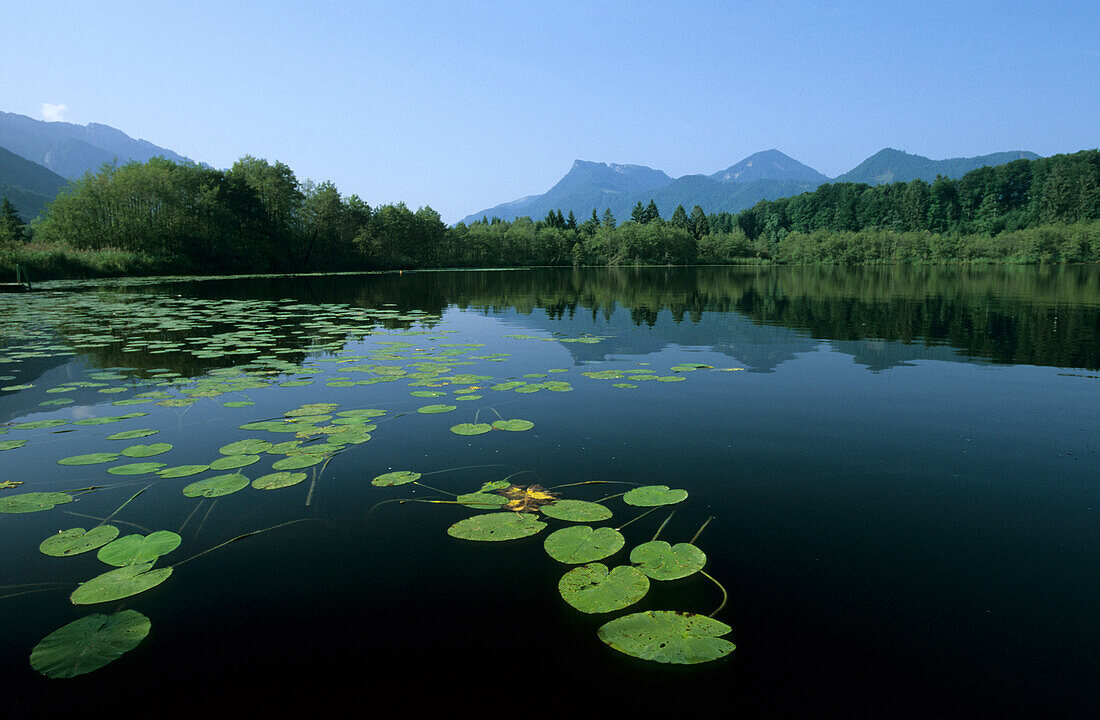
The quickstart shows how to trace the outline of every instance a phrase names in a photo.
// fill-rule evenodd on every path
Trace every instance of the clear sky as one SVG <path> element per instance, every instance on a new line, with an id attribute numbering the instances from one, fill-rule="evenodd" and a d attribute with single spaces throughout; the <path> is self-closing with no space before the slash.
<path id="1" fill-rule="evenodd" d="M 220 168 L 247 154 L 288 163 L 300 179 L 333 180 L 344 194 L 357 194 L 372 205 L 402 201 L 413 208 L 430 204 L 449 222 L 496 204 L 548 190 L 577 159 L 649 165 L 676 176 L 719 171 L 756 151 L 774 147 L 832 177 L 888 146 L 938 159 L 1024 149 L 1047 155 L 1098 147 L 1100 137 L 1100 1 L 796 2 L 746 0 L 723 2 L 522 2 L 342 2 L 270 0 L 159 2 L 0 0 L 0 110 L 78 123 L 99 122 Z"/>

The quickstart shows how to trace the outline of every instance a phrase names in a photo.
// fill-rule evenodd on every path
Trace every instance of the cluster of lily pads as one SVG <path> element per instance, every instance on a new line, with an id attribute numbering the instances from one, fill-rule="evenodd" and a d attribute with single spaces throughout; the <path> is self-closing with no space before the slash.
<path id="1" fill-rule="evenodd" d="M 321 383 L 335 389 L 404 382 L 411 398 L 437 400 L 415 408 L 342 407 L 335 402 L 310 402 L 290 408 L 277 417 L 254 419 L 236 426 L 248 436 L 233 439 L 200 464 L 170 464 L 174 444 L 156 441 L 154 428 L 130 428 L 103 436 L 108 449 L 56 458 L 59 466 L 81 468 L 80 481 L 96 482 L 100 465 L 107 476 L 143 477 L 151 483 L 193 477 L 179 492 L 200 502 L 245 490 L 277 490 L 301 484 L 313 467 L 314 484 L 330 459 L 372 439 L 382 424 L 401 418 L 458 413 L 450 432 L 460 436 L 523 432 L 536 426 L 530 419 L 502 417 L 490 404 L 476 406 L 463 418 L 463 405 L 500 393 L 571 392 L 564 367 L 513 377 L 457 371 L 458 366 L 507 361 L 506 353 L 484 353 L 482 343 L 445 342 L 454 331 L 440 327 L 441 318 L 420 312 L 299 303 L 231 300 L 211 301 L 160 295 L 94 293 L 36 293 L 14 312 L 0 316 L 0 368 L 17 368 L 24 362 L 79 353 L 92 358 L 175 359 L 176 367 L 139 368 L 111 364 L 44 390 L 55 397 L 38 403 L 47 418 L 0 424 L 0 451 L 43 454 L 65 447 L 56 433 L 131 421 L 150 415 L 144 410 L 79 418 L 70 410 L 135 405 L 186 408 L 201 401 L 247 412 L 257 393 Z M 578 566 L 564 575 L 558 589 L 565 601 L 584 613 L 617 612 L 645 597 L 651 580 L 668 581 L 702 572 L 706 557 L 691 542 L 671 546 L 655 538 L 630 550 L 630 563 L 610 569 L 601 563 L 625 547 L 621 528 L 592 527 L 612 517 L 608 506 L 496 480 L 450 501 L 484 513 L 456 523 L 447 532 L 458 539 L 513 540 L 539 533 L 551 521 L 584 523 L 550 532 L 544 547 L 552 559 Z M 41 542 L 40 553 L 58 559 L 91 552 L 110 569 L 77 585 L 69 596 L 73 605 L 92 605 L 129 598 L 165 583 L 177 565 L 157 566 L 159 559 L 180 547 L 182 536 L 166 529 L 122 536 L 111 522 L 145 487 L 96 526 L 61 529 Z M 622 652 L 661 662 L 703 662 L 727 655 L 734 646 L 721 638 L 730 627 L 703 615 L 650 610 L 612 620 L 600 628 L 600 638 Z M 139 644 L 152 627 L 148 617 L 126 608 L 113 614 L 89 614 L 49 634 L 31 651 L 31 666 L 49 677 L 72 677 L 101 667 Z M 46 511 L 111 486 L 95 484 L 77 489 L 0 494 L 0 515 Z M 684 373 L 711 366 L 684 364 L 662 375 L 647 368 L 578 373 L 592 380 L 628 380 L 614 387 L 637 387 L 636 381 L 681 381 Z M 652 508 L 683 501 L 688 492 L 655 486 L 633 489 L 622 496 L 626 505 Z M 375 486 L 401 485 L 420 480 L 418 473 L 396 470 L 374 478 Z M 373 336 L 378 349 L 363 356 L 344 353 L 348 338 Z M 11 375 L 0 375 L 0 393 L 20 393 L 36 387 Z M 600 337 L 516 337 L 559 342 L 599 343 Z M 388 325 L 396 324 L 400 340 L 380 340 Z M 201 364 L 222 362 L 225 357 L 241 364 L 201 369 Z M 14 489 L 24 482 L 0 478 L 0 490 Z M 189 362 L 201 363 L 197 376 L 188 375 Z M 265 464 L 259 476 L 244 469 Z"/>
<path id="2" fill-rule="evenodd" d="M 593 525 L 612 519 L 613 511 L 602 502 L 560 498 L 560 494 L 537 485 L 517 486 L 507 479 L 485 483 L 477 490 L 455 496 L 453 500 L 416 502 L 445 502 L 485 511 L 454 523 L 446 531 L 453 538 L 478 542 L 499 542 L 517 540 L 538 534 L 548 526 L 545 518 L 575 524 L 552 531 L 542 543 L 547 554 L 560 563 L 577 566 L 561 576 L 557 590 L 565 602 L 582 613 L 595 614 L 613 613 L 634 605 L 648 594 L 651 580 L 664 583 L 700 573 L 718 583 L 703 570 L 707 558 L 693 540 L 672 545 L 659 539 L 664 523 L 650 541 L 632 547 L 627 563 L 610 568 L 601 562 L 618 554 L 627 544 L 621 529 L 659 507 L 677 504 L 688 498 L 688 491 L 661 485 L 641 486 L 603 500 L 620 497 L 627 506 L 650 509 L 619 527 Z M 599 627 L 598 637 L 614 649 L 648 661 L 678 664 L 696 664 L 717 660 L 731 653 L 736 647 L 722 637 L 733 629 L 712 617 L 682 611 L 652 610 L 620 616 Z M 371 483 L 383 487 L 418 484 L 422 473 L 404 469 L 377 476 Z M 722 603 L 712 616 L 725 607 L 725 588 Z"/>

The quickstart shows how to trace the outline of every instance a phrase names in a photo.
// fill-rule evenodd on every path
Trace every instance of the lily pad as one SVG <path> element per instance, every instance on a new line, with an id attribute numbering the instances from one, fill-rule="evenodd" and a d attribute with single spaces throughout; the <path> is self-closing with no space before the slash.
<path id="1" fill-rule="evenodd" d="M 24 446 L 27 442 L 27 440 L 9 440 L 7 441 L 0 441 L 0 451 L 14 449 Z"/>
<path id="2" fill-rule="evenodd" d="M 231 443 L 219 448 L 219 453 L 226 456 L 243 455 L 256 455 L 269 450 L 273 447 L 272 443 L 264 440 L 256 439 L 247 439 Z"/>
<path id="3" fill-rule="evenodd" d="M 446 531 L 450 536 L 473 541 L 504 541 L 518 539 L 536 534 L 546 527 L 546 524 L 538 520 L 535 514 L 507 512 L 492 512 L 471 517 L 460 521 L 449 527 Z"/>
<path id="4" fill-rule="evenodd" d="M 186 497 L 199 497 L 212 498 L 230 494 L 236 492 L 249 485 L 249 479 L 240 473 L 232 473 L 209 478 L 187 485 L 181 490 Z"/>
<path id="5" fill-rule="evenodd" d="M 119 453 L 105 453 L 101 452 L 75 456 L 64 458 L 57 461 L 59 465 L 73 466 L 97 464 L 112 462 L 118 459 Z"/>
<path id="6" fill-rule="evenodd" d="M 239 454 L 237 455 L 230 455 L 224 456 L 215 460 L 210 463 L 210 468 L 214 470 L 219 470 L 234 469 L 247 466 L 259 461 L 260 456 L 252 454 Z"/>
<path id="7" fill-rule="evenodd" d="M 423 414 L 435 414 L 449 412 L 457 409 L 457 406 L 442 404 L 438 404 L 434 405 L 430 405 L 418 408 L 417 412 Z"/>
<path id="8" fill-rule="evenodd" d="M 706 557 L 702 550 L 690 543 L 679 543 L 673 546 L 664 541 L 651 541 L 637 546 L 630 552 L 630 562 L 637 566 L 639 570 L 652 579 L 666 581 L 687 577 L 702 569 L 706 563 Z"/>
<path id="9" fill-rule="evenodd" d="M 7 496 L 0 498 L 0 513 L 7 513 L 12 514 L 33 512 L 51 509 L 56 505 L 72 502 L 73 497 L 65 493 L 57 492 L 33 492 Z"/>
<path id="10" fill-rule="evenodd" d="M 137 429 L 117 433 L 107 436 L 106 440 L 124 440 L 135 439 L 156 434 L 160 431 L 152 429 Z"/>
<path id="11" fill-rule="evenodd" d="M 518 419 L 511 419 L 509 420 L 499 420 L 492 423 L 492 427 L 499 430 L 512 431 L 525 431 L 534 427 L 534 423 L 526 420 Z"/>
<path id="12" fill-rule="evenodd" d="M 450 428 L 450 431 L 455 434 L 467 436 L 478 435 L 490 432 L 493 427 L 487 423 L 461 423 Z"/>
<path id="13" fill-rule="evenodd" d="M 495 510 L 500 508 L 508 502 L 508 499 L 501 495 L 493 493 L 479 491 L 460 495 L 456 497 L 456 502 L 473 509 Z"/>
<path id="14" fill-rule="evenodd" d="M 275 472 L 258 478 L 252 481 L 252 487 L 261 490 L 271 490 L 278 489 L 295 485 L 303 481 L 307 477 L 307 473 Z"/>
<path id="15" fill-rule="evenodd" d="M 111 467 L 107 469 L 107 473 L 118 475 L 135 475 L 155 472 L 160 469 L 166 467 L 166 463 L 154 462 L 147 462 L 143 463 L 135 463 Z"/>
<path id="16" fill-rule="evenodd" d="M 210 465 L 182 465 L 184 466 L 168 467 L 156 472 L 160 477 L 168 479 L 185 477 L 195 475 L 210 469 Z"/>
<path id="17" fill-rule="evenodd" d="M 558 585 L 559 592 L 565 601 L 579 611 L 591 614 L 617 611 L 638 602 L 648 593 L 650 581 L 643 573 L 630 566 L 618 566 L 609 572 L 607 566 L 601 563 L 591 563 L 571 570 L 562 577 Z"/>
<path id="18" fill-rule="evenodd" d="M 273 469 L 279 471 L 283 471 L 299 469 L 316 465 L 321 463 L 328 459 L 328 455 L 316 453 L 293 454 L 272 464 Z"/>
<path id="19" fill-rule="evenodd" d="M 587 526 L 570 526 L 556 531 L 548 536 L 544 543 L 545 550 L 551 557 L 560 562 L 571 564 L 583 564 L 606 558 L 619 551 L 625 543 L 624 537 L 617 531 L 612 528 L 602 527 L 594 529 Z"/>
<path id="20" fill-rule="evenodd" d="M 647 611 L 624 616 L 611 621 L 600 627 L 598 633 L 601 640 L 616 650 L 640 659 L 673 664 L 696 664 L 716 660 L 730 654 L 735 648 L 734 644 L 719 637 L 731 632 L 732 628 L 724 623 L 702 615 L 672 611 Z"/>
<path id="21" fill-rule="evenodd" d="M 675 504 L 684 501 L 688 496 L 688 491 L 681 489 L 672 489 L 664 485 L 652 485 L 632 489 L 623 495 L 623 499 L 627 504 L 642 507 L 652 507 Z"/>
<path id="22" fill-rule="evenodd" d="M 172 449 L 173 445 L 166 443 L 156 443 L 145 445 L 136 445 L 130 446 L 121 451 L 122 455 L 133 458 L 140 458 L 149 457 L 161 454 Z"/>
<path id="23" fill-rule="evenodd" d="M 383 474 L 376 477 L 371 481 L 373 485 L 382 487 L 407 484 L 421 478 L 421 473 L 404 470 L 402 471 L 395 471 Z"/>
<path id="24" fill-rule="evenodd" d="M 149 562 L 122 567 L 102 574 L 78 586 L 69 597 L 73 604 L 82 605 L 113 601 L 138 594 L 163 583 L 171 574 L 173 569 L 169 567 L 153 570 L 153 563 Z"/>
<path id="25" fill-rule="evenodd" d="M 74 528 L 58 532 L 45 540 L 40 544 L 39 549 L 45 555 L 57 557 L 65 557 L 79 554 L 99 548 L 113 541 L 119 534 L 118 528 L 111 525 L 101 525 L 86 531 L 82 528 Z"/>
<path id="26" fill-rule="evenodd" d="M 41 640 L 31 652 L 30 663 L 33 669 L 49 678 L 68 678 L 94 671 L 110 663 L 136 647 L 149 633 L 151 624 L 148 618 L 135 610 L 124 610 L 111 615 L 93 614 L 74 621 L 54 631 Z"/>
<path id="27" fill-rule="evenodd" d="M 571 499 L 565 499 L 539 508 L 546 516 L 561 520 L 572 522 L 599 522 L 610 518 L 613 514 L 611 510 L 605 506 L 597 503 Z"/>
<path id="28" fill-rule="evenodd" d="M 163 530 L 151 532 L 148 536 L 137 534 L 124 536 L 100 548 L 97 557 L 101 562 L 118 567 L 122 567 L 155 561 L 158 557 L 168 554 L 179 546 L 182 540 L 181 536 L 174 532 Z"/>

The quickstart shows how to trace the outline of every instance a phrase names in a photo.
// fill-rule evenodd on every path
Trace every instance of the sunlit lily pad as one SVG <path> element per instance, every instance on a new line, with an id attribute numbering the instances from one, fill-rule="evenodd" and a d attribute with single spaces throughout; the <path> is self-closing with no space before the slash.
<path id="1" fill-rule="evenodd" d="M 230 455 L 224 456 L 215 460 L 210 463 L 210 468 L 214 470 L 219 470 L 234 469 L 247 466 L 259 461 L 261 457 L 251 454 L 239 454 L 237 455 Z"/>
<path id="2" fill-rule="evenodd" d="M 624 537 L 617 531 L 612 528 L 602 527 L 594 529 L 588 526 L 572 526 L 552 532 L 544 542 L 544 548 L 551 557 L 560 562 L 571 564 L 589 563 L 609 557 L 620 550 L 625 543 Z"/>
<path id="3" fill-rule="evenodd" d="M 558 589 L 564 600 L 579 611 L 592 614 L 611 612 L 625 608 L 641 600 L 648 592 L 650 585 L 649 579 L 642 573 L 630 566 L 618 566 L 609 572 L 607 566 L 601 563 L 592 563 L 570 570 L 559 580 Z"/>
<path id="4" fill-rule="evenodd" d="M 27 442 L 27 440 L 9 440 L 7 441 L 0 441 L 0 451 L 14 449 L 24 446 Z"/>
<path id="5" fill-rule="evenodd" d="M 143 463 L 134 463 L 116 466 L 107 469 L 108 473 L 116 475 L 137 475 L 155 472 L 165 467 L 166 463 L 154 462 L 145 462 Z"/>
<path id="6" fill-rule="evenodd" d="M 279 472 L 275 472 L 258 478 L 252 481 L 252 487 L 261 490 L 272 490 L 289 487 L 300 483 L 307 478 L 307 473 Z"/>
<path id="7" fill-rule="evenodd" d="M 73 498 L 70 494 L 58 492 L 32 492 L 23 494 L 0 497 L 0 513 L 18 514 L 46 510 L 50 509 L 56 505 L 72 502 Z"/>
<path id="8" fill-rule="evenodd" d="M 535 514 L 507 512 L 491 512 L 464 519 L 449 527 L 446 532 L 453 537 L 475 541 L 504 541 L 518 539 L 536 534 L 546 527 L 546 524 L 538 520 Z"/>
<path id="9" fill-rule="evenodd" d="M 40 544 L 39 549 L 45 555 L 57 557 L 65 557 L 79 554 L 100 548 L 114 540 L 119 534 L 118 528 L 111 525 L 101 525 L 86 531 L 82 528 L 73 528 L 56 533 L 45 540 Z"/>
<path id="10" fill-rule="evenodd" d="M 421 478 L 421 473 L 412 471 L 404 470 L 402 471 L 395 471 L 383 474 L 376 477 L 371 481 L 373 485 L 382 487 L 407 484 Z"/>
<path id="11" fill-rule="evenodd" d="M 236 492 L 249 485 L 249 479 L 239 472 L 212 477 L 189 484 L 182 489 L 182 493 L 188 497 L 199 497 L 212 498 L 230 494 Z"/>
<path id="12" fill-rule="evenodd" d="M 476 492 L 463 494 L 456 497 L 456 502 L 473 509 L 477 509 L 492 510 L 499 509 L 508 502 L 508 499 L 501 495 L 493 493 L 480 491 Z"/>
<path id="13" fill-rule="evenodd" d="M 414 391 L 409 394 L 414 397 L 427 398 L 431 398 L 445 396 L 446 394 L 445 392 L 437 391 Z"/>
<path id="14" fill-rule="evenodd" d="M 540 510 L 549 517 L 570 522 L 596 522 L 608 519 L 613 515 L 612 511 L 605 506 L 598 503 L 571 499 L 566 499 L 542 506 Z"/>
<path id="15" fill-rule="evenodd" d="M 450 431 L 455 434 L 467 436 L 478 435 L 490 432 L 493 427 L 487 423 L 461 423 L 450 428 Z"/>
<path id="16" fill-rule="evenodd" d="M 632 489 L 623 495 L 623 501 L 630 505 L 642 507 L 652 507 L 675 504 L 684 501 L 688 496 L 688 491 L 681 489 L 672 489 L 664 485 L 652 485 Z"/>
<path id="17" fill-rule="evenodd" d="M 121 451 L 121 454 L 127 457 L 136 458 L 151 457 L 168 451 L 172 449 L 173 445 L 166 443 L 156 443 L 145 445 L 136 445 L 130 446 Z"/>
<path id="18" fill-rule="evenodd" d="M 321 463 L 328 459 L 328 455 L 317 453 L 310 453 L 308 454 L 296 454 L 277 461 L 272 464 L 273 469 L 279 471 L 283 471 L 299 469 L 316 465 Z"/>
<path id="19" fill-rule="evenodd" d="M 423 414 L 433 414 L 449 412 L 457 409 L 457 406 L 442 404 L 438 404 L 434 405 L 431 405 L 418 408 L 417 412 Z"/>
<path id="20" fill-rule="evenodd" d="M 681 664 L 696 664 L 712 661 L 726 656 L 736 648 L 734 644 L 719 637 L 731 632 L 732 628 L 724 623 L 702 615 L 671 611 L 648 611 L 624 616 L 611 621 L 600 627 L 598 633 L 601 640 L 616 650 L 641 659 L 664 663 Z"/>
<path id="21" fill-rule="evenodd" d="M 151 624 L 148 618 L 135 610 L 124 610 L 111 615 L 93 614 L 74 621 L 54 631 L 41 640 L 31 652 L 30 663 L 33 669 L 49 678 L 70 678 L 96 670 L 110 663 L 136 647 L 149 633 Z"/>
<path id="22" fill-rule="evenodd" d="M 100 561 L 117 567 L 121 567 L 155 561 L 158 557 L 168 554 L 179 546 L 182 540 L 181 536 L 174 532 L 163 530 L 158 530 L 146 536 L 138 534 L 124 536 L 100 548 L 97 557 Z"/>
<path id="23" fill-rule="evenodd" d="M 152 429 L 137 429 L 117 433 L 107 436 L 106 440 L 124 440 L 135 439 L 156 434 L 160 431 Z"/>
<path id="24" fill-rule="evenodd" d="M 499 420 L 492 423 L 492 427 L 499 430 L 512 431 L 525 431 L 534 427 L 534 423 L 526 420 L 518 419 L 511 419 L 509 420 Z"/>
<path id="25" fill-rule="evenodd" d="M 73 456 L 61 459 L 56 462 L 60 465 L 73 466 L 97 464 L 112 462 L 118 459 L 119 453 L 108 453 L 102 452 Z"/>
<path id="26" fill-rule="evenodd" d="M 630 562 L 637 566 L 639 570 L 652 579 L 666 581 L 687 577 L 702 569 L 706 563 L 706 557 L 702 550 L 690 543 L 679 543 L 673 546 L 664 541 L 651 541 L 634 547 L 630 554 Z"/>
<path id="27" fill-rule="evenodd" d="M 243 455 L 256 455 L 260 453 L 268 451 L 273 447 L 272 443 L 264 440 L 256 439 L 247 439 L 234 442 L 219 448 L 219 453 L 226 456 Z"/>
<path id="28" fill-rule="evenodd" d="M 78 586 L 69 598 L 73 604 L 82 605 L 113 601 L 141 593 L 164 582 L 172 573 L 171 567 L 152 570 L 153 563 L 149 562 L 121 567 L 98 576 Z"/>
<path id="29" fill-rule="evenodd" d="M 169 467 L 156 471 L 160 477 L 168 479 L 186 477 L 201 473 L 209 469 L 210 465 L 182 465 L 184 466 Z"/>

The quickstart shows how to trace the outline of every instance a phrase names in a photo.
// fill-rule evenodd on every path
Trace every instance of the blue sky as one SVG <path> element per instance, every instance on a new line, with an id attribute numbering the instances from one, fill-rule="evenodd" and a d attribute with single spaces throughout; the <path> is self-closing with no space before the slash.
<path id="1" fill-rule="evenodd" d="M 498 203 L 546 191 L 576 159 L 650 165 L 675 176 L 718 171 L 757 151 L 774 147 L 832 177 L 886 146 L 939 159 L 1021 149 L 1045 155 L 1097 147 L 1100 137 L 1100 2 L 535 2 L 150 2 L 5 2 L 0 30 L 0 110 L 79 123 L 99 122 L 221 168 L 245 154 L 284 161 L 303 179 L 328 180 L 374 204 L 403 201 L 410 206 L 432 205 L 449 222 Z"/>

